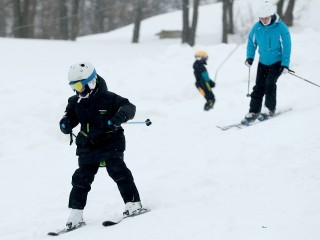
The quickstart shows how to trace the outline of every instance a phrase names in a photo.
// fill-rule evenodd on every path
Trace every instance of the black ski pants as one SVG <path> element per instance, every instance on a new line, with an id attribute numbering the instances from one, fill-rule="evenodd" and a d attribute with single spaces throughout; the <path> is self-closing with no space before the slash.
<path id="1" fill-rule="evenodd" d="M 208 102 L 210 100 L 214 102 L 215 102 L 215 97 L 212 91 L 212 88 L 209 83 L 203 80 L 199 80 L 198 82 L 197 80 L 195 84 L 196 86 L 200 92 L 205 98 Z"/>
<path id="2" fill-rule="evenodd" d="M 251 93 L 251 97 L 250 108 L 249 112 L 258 113 L 260 112 L 262 107 L 263 98 L 265 95 L 265 106 L 271 111 L 275 111 L 276 107 L 276 100 L 277 88 L 276 83 L 278 79 L 281 74 L 280 70 L 281 62 L 278 62 L 270 66 L 264 65 L 259 62 L 257 70 L 256 84 L 253 88 L 253 92 Z"/>
<path id="3" fill-rule="evenodd" d="M 93 183 L 95 175 L 98 171 L 99 167 L 99 163 L 95 164 L 81 165 L 74 173 L 72 177 L 72 189 L 69 198 L 69 208 L 76 209 L 83 209 L 86 205 L 88 192 L 91 190 L 91 184 Z M 106 161 L 106 169 L 110 177 L 116 182 L 121 195 L 123 199 L 124 203 L 140 201 L 140 197 L 133 178 L 131 171 L 127 167 L 123 159 L 117 158 L 111 158 Z"/>

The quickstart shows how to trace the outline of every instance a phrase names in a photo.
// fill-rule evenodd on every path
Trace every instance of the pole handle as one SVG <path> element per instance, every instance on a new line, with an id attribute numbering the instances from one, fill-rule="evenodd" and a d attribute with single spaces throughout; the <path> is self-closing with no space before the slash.
<path id="1" fill-rule="evenodd" d="M 127 122 L 123 124 L 146 124 L 146 126 L 150 126 L 152 123 L 150 119 L 146 119 L 145 121 L 137 122 Z"/>

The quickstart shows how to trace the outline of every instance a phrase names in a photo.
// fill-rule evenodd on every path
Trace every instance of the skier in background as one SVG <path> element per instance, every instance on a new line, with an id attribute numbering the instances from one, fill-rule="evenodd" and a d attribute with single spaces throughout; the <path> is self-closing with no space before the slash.
<path id="1" fill-rule="evenodd" d="M 277 89 L 276 82 L 280 75 L 288 73 L 291 53 L 291 37 L 287 26 L 282 21 L 276 13 L 276 7 L 269 1 L 264 1 L 260 7 L 259 12 L 259 21 L 254 25 L 249 34 L 247 46 L 247 57 L 245 64 L 250 68 L 252 65 L 257 47 L 259 47 L 259 52 L 260 56 L 257 71 L 256 83 L 251 94 L 251 99 L 249 112 L 241 122 L 244 124 L 249 124 L 257 119 L 262 120 L 267 116 L 274 116 L 276 109 L 276 97 Z M 261 114 L 262 102 L 265 95 L 265 105 L 269 112 Z"/>
<path id="2" fill-rule="evenodd" d="M 196 79 L 196 83 L 195 84 L 200 93 L 203 95 L 207 102 L 206 102 L 204 106 L 204 110 L 207 111 L 213 108 L 215 101 L 215 97 L 211 89 L 215 87 L 215 82 L 210 79 L 209 75 L 205 66 L 207 63 L 208 58 L 208 54 L 204 51 L 197 51 L 195 55 L 195 59 L 196 59 L 193 65 L 194 73 Z"/>
<path id="3" fill-rule="evenodd" d="M 76 94 L 69 98 L 64 117 L 60 120 L 60 128 L 63 133 L 72 135 L 72 129 L 80 123 L 81 128 L 76 138 L 78 161 L 79 167 L 74 173 L 72 177 L 72 189 L 69 198 L 69 208 L 71 208 L 71 212 L 66 224 L 68 229 L 74 229 L 80 227 L 86 223 L 83 220 L 83 210 L 86 205 L 87 197 L 89 191 L 95 175 L 100 167 L 105 167 L 109 175 L 116 183 L 125 204 L 124 217 L 133 216 L 141 213 L 146 210 L 142 206 L 139 194 L 137 189 L 131 172 L 127 167 L 124 161 L 125 141 L 124 131 L 121 124 L 133 118 L 136 111 L 136 107 L 126 99 L 114 93 L 108 91 L 105 80 L 97 74 L 93 64 L 86 62 L 83 62 L 72 65 L 68 73 L 69 84 Z"/>

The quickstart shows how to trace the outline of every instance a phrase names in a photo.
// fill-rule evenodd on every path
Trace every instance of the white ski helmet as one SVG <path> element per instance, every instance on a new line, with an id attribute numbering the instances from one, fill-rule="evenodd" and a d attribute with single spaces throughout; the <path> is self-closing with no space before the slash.
<path id="1" fill-rule="evenodd" d="M 79 91 L 87 85 L 92 91 L 96 86 L 96 82 L 97 74 L 94 67 L 91 63 L 87 62 L 81 62 L 75 64 L 70 67 L 68 74 L 69 85 L 75 90 L 79 92 Z"/>
<path id="2" fill-rule="evenodd" d="M 260 18 L 264 18 L 269 17 L 275 14 L 276 13 L 276 9 L 274 4 L 271 1 L 265 0 L 261 3 L 258 13 L 258 17 Z"/>

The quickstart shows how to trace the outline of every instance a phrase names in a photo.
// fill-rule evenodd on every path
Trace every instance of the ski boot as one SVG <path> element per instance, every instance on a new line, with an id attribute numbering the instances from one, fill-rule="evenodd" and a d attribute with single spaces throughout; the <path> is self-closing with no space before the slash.
<path id="1" fill-rule="evenodd" d="M 263 121 L 270 118 L 271 116 L 272 118 L 275 114 L 275 110 L 269 110 L 269 112 L 267 113 L 260 113 L 258 117 L 259 122 L 260 121 Z"/>
<path id="2" fill-rule="evenodd" d="M 148 211 L 147 209 L 143 208 L 141 202 L 127 202 L 125 205 L 125 211 L 123 213 L 123 218 L 136 216 L 137 215 L 144 213 Z"/>
<path id="3" fill-rule="evenodd" d="M 253 112 L 246 114 L 245 117 L 241 122 L 241 124 L 246 125 L 248 125 L 253 122 L 258 118 L 259 114 L 260 113 L 251 113 Z"/>
<path id="4" fill-rule="evenodd" d="M 212 100 L 208 100 L 204 106 L 204 110 L 207 111 L 213 108 L 214 104 L 214 101 Z"/>
<path id="5" fill-rule="evenodd" d="M 66 225 L 68 230 L 72 230 L 80 227 L 86 224 L 85 223 L 83 220 L 83 210 L 75 209 L 71 209 L 71 212 L 67 221 Z"/>

